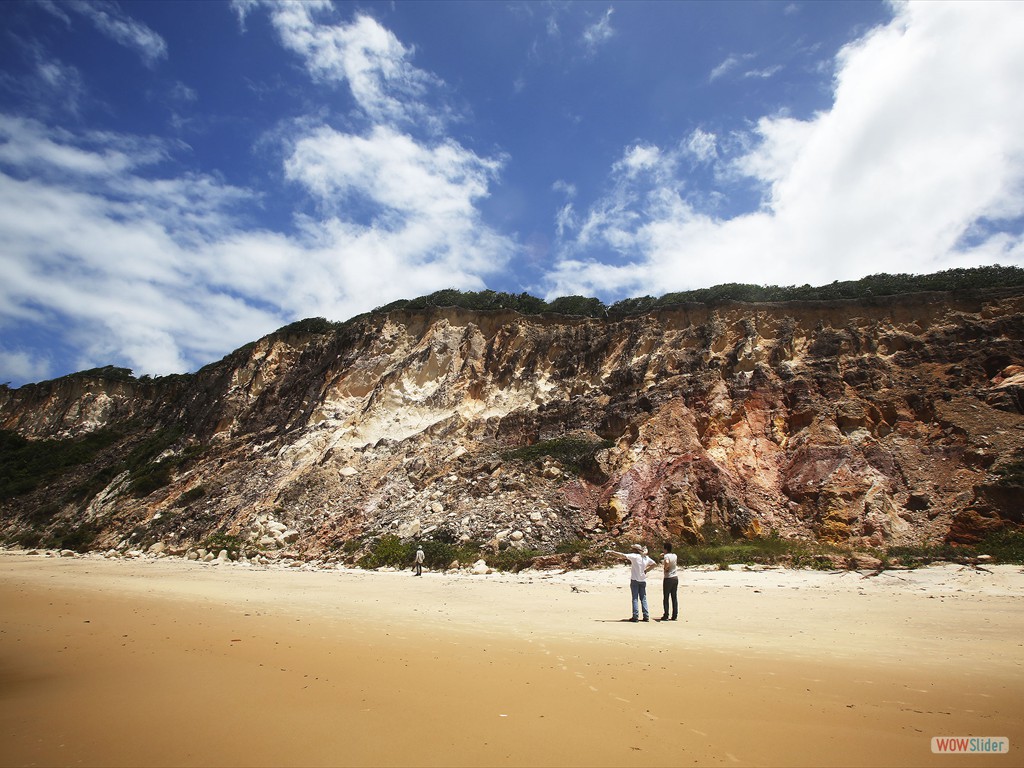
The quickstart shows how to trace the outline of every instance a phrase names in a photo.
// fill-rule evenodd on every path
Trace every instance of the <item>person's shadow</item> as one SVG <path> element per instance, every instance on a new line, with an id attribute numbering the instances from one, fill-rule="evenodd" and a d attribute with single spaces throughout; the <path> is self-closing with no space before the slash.
<path id="1" fill-rule="evenodd" d="M 622 619 L 594 619 L 595 622 L 600 623 L 646 623 L 641 620 L 637 620 L 636 622 L 629 618 L 624 618 Z M 660 621 L 660 619 L 654 619 L 654 621 Z"/>

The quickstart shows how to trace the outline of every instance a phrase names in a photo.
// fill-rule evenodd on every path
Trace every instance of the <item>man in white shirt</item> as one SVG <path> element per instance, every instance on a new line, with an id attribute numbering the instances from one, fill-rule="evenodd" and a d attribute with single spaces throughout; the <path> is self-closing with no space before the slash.
<path id="1" fill-rule="evenodd" d="M 678 614 L 678 600 L 677 593 L 678 585 L 677 562 L 677 555 L 672 552 L 672 544 L 666 540 L 663 545 L 664 554 L 662 562 L 663 568 L 663 615 L 660 620 L 664 621 L 669 620 L 676 621 Z M 669 606 L 671 598 L 672 613 L 669 617 Z"/>
<path id="2" fill-rule="evenodd" d="M 639 622 L 639 607 L 642 606 L 643 622 L 649 621 L 649 612 L 646 591 L 646 573 L 657 564 L 647 556 L 647 549 L 643 545 L 634 544 L 632 553 L 623 553 L 611 550 L 605 550 L 606 554 L 613 554 L 627 559 L 631 566 L 631 576 L 632 616 L 630 621 Z"/>
<path id="3" fill-rule="evenodd" d="M 415 560 L 414 564 L 415 570 L 414 576 L 422 576 L 422 567 L 425 559 L 425 555 L 422 546 L 419 546 L 415 554 Z"/>

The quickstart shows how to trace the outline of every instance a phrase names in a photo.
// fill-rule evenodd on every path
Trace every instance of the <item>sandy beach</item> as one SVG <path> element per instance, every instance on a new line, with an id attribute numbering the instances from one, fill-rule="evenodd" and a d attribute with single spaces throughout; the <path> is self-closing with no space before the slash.
<path id="1" fill-rule="evenodd" d="M 680 622 L 622 622 L 629 614 L 628 569 L 484 576 L 343 570 L 265 569 L 195 563 L 172 558 L 124 561 L 90 557 L 61 558 L 6 552 L 0 554 L 0 765 L 177 766 L 378 765 L 720 765 L 811 766 L 1024 765 L 1024 571 L 1018 566 L 990 566 L 984 571 L 948 564 L 878 575 L 775 570 L 683 571 Z M 932 736 L 1008 736 L 1011 750 L 1005 755 L 935 755 L 931 751 Z M 651 579 L 652 616 L 660 616 L 661 583 Z"/>

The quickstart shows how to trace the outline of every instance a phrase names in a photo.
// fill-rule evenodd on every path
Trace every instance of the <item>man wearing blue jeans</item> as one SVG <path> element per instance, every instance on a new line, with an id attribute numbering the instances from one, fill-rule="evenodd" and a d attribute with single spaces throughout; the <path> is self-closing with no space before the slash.
<path id="1" fill-rule="evenodd" d="M 627 559 L 631 566 L 631 576 L 632 616 L 630 621 L 639 622 L 639 608 L 642 607 L 643 617 L 644 622 L 649 621 L 649 612 L 646 591 L 646 573 L 657 564 L 648 557 L 646 547 L 639 544 L 634 544 L 632 553 L 623 553 L 611 550 L 606 550 L 606 554 L 613 554 Z"/>

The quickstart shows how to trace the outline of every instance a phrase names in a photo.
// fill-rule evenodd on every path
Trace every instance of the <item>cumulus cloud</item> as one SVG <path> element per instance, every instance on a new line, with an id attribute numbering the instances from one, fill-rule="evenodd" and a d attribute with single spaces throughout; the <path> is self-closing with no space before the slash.
<path id="1" fill-rule="evenodd" d="M 147 146 L 134 137 L 114 134 L 72 135 L 26 119 L 0 118 L 0 231 L 4 231 L 4 280 L 0 286 L 0 329 L 31 321 L 52 329 L 77 351 L 79 368 L 119 362 L 142 372 L 161 374 L 194 368 L 297 317 L 322 315 L 341 319 L 397 298 L 446 287 L 483 288 L 482 275 L 504 263 L 513 244 L 479 223 L 472 204 L 498 166 L 447 145 L 426 149 L 384 129 L 362 140 L 323 129 L 302 139 L 286 162 L 288 176 L 331 203 L 331 212 L 319 218 L 301 217 L 293 234 L 244 228 L 239 213 L 252 194 L 207 175 L 155 176 L 147 161 L 175 151 L 174 147 Z M 44 360 L 29 365 L 19 351 L 0 344 L 0 362 L 7 377 L 42 371 Z M 340 201 L 351 194 L 375 203 L 378 215 L 363 224 L 344 218 Z M 140 145 L 138 155 L 121 149 Z"/>
<path id="2" fill-rule="evenodd" d="M 11 380 L 26 381 L 38 380 L 48 375 L 50 364 L 48 360 L 24 351 L 9 351 L 0 349 L 0 371 L 4 371 L 4 376 L 11 377 Z M 1 384 L 11 382 L 7 381 Z"/>
<path id="3" fill-rule="evenodd" d="M 139 166 L 152 163 L 164 157 L 164 145 L 161 141 L 122 136 L 118 142 L 111 142 L 112 135 L 101 132 L 91 132 L 75 138 L 71 132 L 60 129 L 48 129 L 35 120 L 0 114 L 0 160 L 23 171 L 41 175 L 70 174 L 76 177 L 101 177 L 114 183 L 118 174 Z"/>
<path id="4" fill-rule="evenodd" d="M 474 199 L 486 196 L 489 182 L 500 167 L 499 161 L 483 159 L 453 141 L 445 141 L 432 146 L 425 145 L 388 126 L 375 126 L 366 136 L 353 135 L 322 127 L 301 139 L 286 164 L 287 177 L 300 182 L 325 203 L 339 210 L 353 194 L 368 199 L 385 212 L 395 212 L 404 217 L 426 216 L 440 222 L 445 219 L 472 216 Z"/>
<path id="5" fill-rule="evenodd" d="M 560 243 L 560 260 L 549 277 L 550 294 L 595 293 L 606 295 L 653 293 L 724 282 L 802 284 L 857 277 L 876 272 L 920 272 L 985 263 L 1024 263 L 1024 239 L 1018 223 L 1024 209 L 1024 102 L 1015 96 L 1024 90 L 1024 16 L 1011 4 L 908 3 L 893 7 L 894 18 L 841 50 L 837 57 L 831 107 L 804 121 L 781 114 L 761 117 L 747 147 L 734 156 L 718 159 L 718 179 L 757 184 L 764 194 L 759 208 L 723 216 L 708 211 L 687 193 L 677 148 L 644 147 L 641 164 L 634 146 L 611 169 L 610 191 L 583 216 L 584 225 Z M 616 258 L 599 260 L 589 255 L 604 248 Z"/>
<path id="6" fill-rule="evenodd" d="M 659 168 L 664 159 L 663 153 L 657 146 L 637 144 L 627 148 L 623 156 L 613 167 L 613 173 L 619 173 L 631 177 L 635 176 L 641 173 L 654 171 Z"/>
<path id="7" fill-rule="evenodd" d="M 30 319 L 50 328 L 76 350 L 83 367 L 120 360 L 157 374 L 184 369 L 188 363 L 224 350 L 225 340 L 241 342 L 253 326 L 272 327 L 269 314 L 251 310 L 244 302 L 191 281 L 204 256 L 195 246 L 227 230 L 227 207 L 242 194 L 205 177 L 188 176 L 177 179 L 148 179 L 140 175 L 143 162 L 130 159 L 118 148 L 139 143 L 131 137 L 93 134 L 82 140 L 32 121 L 4 118 L 0 123 L 0 226 L 5 238 L 3 283 L 0 289 L 0 326 L 11 327 Z M 5 363 L 19 360 L 16 350 L 2 349 Z M 208 322 L 214 306 L 219 308 L 216 325 Z"/>
<path id="8" fill-rule="evenodd" d="M 437 131 L 445 116 L 430 108 L 428 87 L 434 78 L 409 64 L 409 50 L 369 16 L 333 25 L 312 21 L 318 5 L 269 6 L 284 46 L 301 53 L 314 82 L 348 82 L 366 130 L 341 132 L 315 114 L 292 122 L 290 131 L 267 140 L 281 142 L 284 177 L 308 197 L 308 209 L 300 208 L 287 232 L 253 228 L 246 223 L 259 202 L 255 194 L 210 174 L 162 171 L 188 147 L 159 139 L 109 132 L 75 132 L 23 117 L 0 114 L 0 230 L 4 235 L 4 280 L 0 286 L 0 338 L 13 339 L 21 327 L 44 328 L 76 352 L 79 369 L 115 363 L 154 375 L 193 369 L 293 319 L 319 315 L 341 320 L 393 300 L 446 288 L 483 289 L 484 276 L 502 268 L 519 246 L 483 223 L 477 207 L 502 168 L 504 157 L 482 157 Z M 21 378 L 48 372 L 48 361 L 32 359 L 0 340 L 0 377 Z"/>
<path id="9" fill-rule="evenodd" d="M 285 47 L 302 57 L 311 76 L 322 83 L 346 83 L 359 109 L 373 122 L 429 123 L 439 127 L 447 117 L 444 111 L 423 102 L 428 90 L 440 86 L 438 78 L 412 65 L 413 50 L 403 45 L 394 34 L 369 15 L 358 12 L 350 22 L 320 22 L 317 17 L 333 15 L 333 5 L 327 0 L 311 0 L 307 2 L 267 4 L 273 24 Z M 251 12 L 252 2 L 242 6 L 241 14 Z"/>
<path id="10" fill-rule="evenodd" d="M 301 184 L 321 202 L 321 209 L 330 215 L 328 230 L 370 247 L 355 268 L 378 271 L 382 259 L 400 269 L 436 261 L 454 282 L 482 287 L 482 281 L 476 276 L 502 267 L 512 253 L 513 244 L 495 233 L 482 222 L 474 203 L 488 194 L 488 187 L 500 168 L 500 160 L 481 158 L 452 140 L 427 146 L 388 126 L 377 126 L 365 136 L 351 135 L 323 126 L 300 140 L 285 165 L 287 177 Z M 342 221 L 340 217 L 354 207 L 363 211 L 367 222 Z M 389 247 L 394 252 L 385 256 L 382 252 Z"/>

